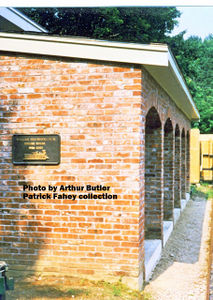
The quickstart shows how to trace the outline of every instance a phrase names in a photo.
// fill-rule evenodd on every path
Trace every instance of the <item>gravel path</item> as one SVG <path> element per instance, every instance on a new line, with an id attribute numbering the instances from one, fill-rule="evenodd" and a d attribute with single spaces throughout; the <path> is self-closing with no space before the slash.
<path id="1" fill-rule="evenodd" d="M 207 299 L 212 300 L 213 300 L 213 261 L 211 264 L 210 277 L 209 292 L 209 298 Z"/>
<path id="2" fill-rule="evenodd" d="M 162 253 L 162 257 L 153 274 L 152 279 L 149 284 L 145 287 L 145 291 L 153 295 L 153 300 L 205 300 L 206 296 L 208 269 L 208 256 L 210 233 L 210 222 L 211 202 L 203 198 L 197 198 L 189 201 L 186 208 L 177 223 L 174 230 L 169 239 Z"/>

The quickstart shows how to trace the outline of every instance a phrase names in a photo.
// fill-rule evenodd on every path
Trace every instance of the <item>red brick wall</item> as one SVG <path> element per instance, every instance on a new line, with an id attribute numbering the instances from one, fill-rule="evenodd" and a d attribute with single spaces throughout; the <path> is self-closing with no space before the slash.
<path id="1" fill-rule="evenodd" d="M 153 107 L 159 115 L 161 126 L 157 136 L 160 140 L 159 179 L 159 193 L 157 235 L 162 230 L 164 189 L 167 183 L 164 177 L 164 143 L 164 128 L 166 120 L 170 117 L 174 136 L 177 123 L 182 133 L 182 129 L 189 130 L 190 123 L 165 92 L 144 69 L 131 65 L 95 63 L 68 59 L 22 56 L 1 55 L 0 59 L 1 93 L 0 130 L 1 138 L 0 145 L 1 159 L 0 204 L 1 216 L 0 254 L 14 269 L 48 272 L 62 271 L 67 274 L 107 278 L 111 276 L 124 276 L 142 280 L 144 267 L 145 181 L 145 125 L 147 112 Z M 61 138 L 61 164 L 57 166 L 16 166 L 12 164 L 12 134 L 59 134 Z M 74 200 L 33 200 L 23 199 L 23 184 L 48 186 L 50 184 L 56 186 L 66 185 L 85 186 L 89 184 L 110 186 L 110 193 L 116 195 L 118 199 L 96 200 L 81 199 Z M 179 164 L 174 167 L 181 169 Z M 154 220 L 154 213 L 150 223 Z"/>
<path id="2" fill-rule="evenodd" d="M 174 181 L 175 185 L 174 188 L 175 200 L 174 204 L 175 208 L 180 208 L 181 206 L 181 167 L 181 138 L 180 133 L 179 126 L 176 125 L 175 132 L 175 163 L 174 161 L 175 166 L 174 173 Z"/>
<path id="3" fill-rule="evenodd" d="M 1 158 L 1 188 L 0 192 L 1 202 L 1 218 L 0 256 L 15 268 L 24 270 L 57 271 L 63 270 L 63 273 L 98 276 L 102 274 L 106 276 L 117 275 L 138 277 L 139 237 L 139 195 L 144 192 L 140 183 L 139 162 L 144 163 L 140 152 L 145 150 L 140 137 L 143 124 L 141 117 L 143 105 L 141 95 L 141 70 L 133 66 L 124 66 L 78 61 L 41 58 L 5 56 L 1 55 L 0 64 L 1 88 L 1 113 L 0 126 L 1 140 L 0 144 Z M 13 134 L 61 134 L 61 164 L 57 166 L 14 166 L 11 161 L 11 140 Z M 40 185 L 69 185 L 85 186 L 85 184 L 110 186 L 110 193 L 118 195 L 116 200 L 24 200 L 22 196 L 23 184 Z M 141 216 L 140 231 L 140 246 L 143 250 L 143 220 Z M 140 252 L 141 262 L 145 253 Z"/>
<path id="4" fill-rule="evenodd" d="M 181 198 L 185 199 L 186 189 L 186 138 L 184 129 L 182 130 L 181 139 Z"/>
<path id="5" fill-rule="evenodd" d="M 161 229 L 163 214 L 162 201 L 163 197 L 161 176 L 162 164 L 162 146 L 161 123 L 159 117 L 155 108 L 152 108 L 147 115 L 146 120 L 145 143 L 145 225 L 145 239 L 161 239 Z"/>
<path id="6" fill-rule="evenodd" d="M 163 220 L 172 220 L 174 216 L 171 213 L 171 207 L 180 207 L 180 200 L 186 198 L 186 159 L 185 138 L 181 136 L 182 131 L 188 132 L 190 129 L 190 123 L 186 116 L 185 116 L 167 94 L 156 82 L 144 68 L 142 74 L 142 95 L 145 105 L 145 118 L 153 121 L 147 126 L 146 130 L 145 139 L 147 142 L 145 162 L 146 182 L 145 191 L 146 189 L 145 202 L 146 228 L 146 239 L 162 238 L 163 234 Z M 174 139 L 171 137 L 168 142 L 165 127 L 168 118 L 171 122 L 172 131 L 170 135 L 175 137 Z M 180 137 L 175 133 L 176 125 L 180 130 Z M 173 166 L 170 157 L 174 155 L 174 170 L 172 170 Z M 169 153 L 167 150 L 169 143 L 171 147 Z M 161 124 L 160 128 L 155 124 L 159 123 L 158 118 Z M 171 188 L 171 182 L 175 185 Z M 170 187 L 168 193 L 166 190 Z M 148 115 L 152 112 L 151 116 Z M 170 153 L 174 151 L 174 154 Z"/>
<path id="7" fill-rule="evenodd" d="M 173 130 L 172 125 L 170 119 L 167 119 L 167 120 L 164 127 L 164 220 L 173 220 L 174 198 L 174 145 Z"/>
<path id="8" fill-rule="evenodd" d="M 190 193 L 190 172 L 189 174 L 190 168 L 190 136 L 189 131 L 187 131 L 186 144 L 187 142 L 186 147 L 186 192 Z"/>

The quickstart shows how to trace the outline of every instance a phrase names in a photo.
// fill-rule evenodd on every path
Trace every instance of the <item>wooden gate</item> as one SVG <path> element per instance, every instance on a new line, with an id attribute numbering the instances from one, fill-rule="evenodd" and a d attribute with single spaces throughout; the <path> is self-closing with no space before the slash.
<path id="1" fill-rule="evenodd" d="M 203 137 L 201 136 L 206 136 L 208 135 L 200 135 L 200 153 L 201 157 L 200 175 L 202 180 L 208 181 L 212 181 L 213 179 L 213 140 L 208 139 L 210 140 L 203 139 Z"/>
<path id="2" fill-rule="evenodd" d="M 201 181 L 199 180 L 206 181 L 213 181 L 213 134 L 200 134 L 199 129 L 191 129 L 190 138 L 190 182 L 193 183 L 198 183 Z"/>

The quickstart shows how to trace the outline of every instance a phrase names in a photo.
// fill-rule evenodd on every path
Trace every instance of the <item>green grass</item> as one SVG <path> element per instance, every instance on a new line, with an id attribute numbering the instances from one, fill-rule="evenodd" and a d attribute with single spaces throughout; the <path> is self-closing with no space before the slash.
<path id="1" fill-rule="evenodd" d="M 121 296 L 121 291 L 120 287 L 114 286 L 112 287 L 113 291 L 113 295 L 116 296 Z"/>
<path id="2" fill-rule="evenodd" d="M 191 194 L 192 198 L 197 196 L 198 197 L 206 197 L 206 199 L 210 199 L 213 198 L 213 185 L 210 184 L 205 182 L 202 182 L 198 185 L 191 185 Z"/>
<path id="3" fill-rule="evenodd" d="M 24 300 L 34 300 L 40 299 L 47 300 L 68 299 L 91 300 L 153 300 L 151 294 L 146 293 L 131 289 L 120 280 L 116 282 L 112 283 L 103 280 L 99 281 L 96 281 L 74 277 L 67 279 L 54 278 L 46 277 L 42 277 L 42 280 L 37 280 L 35 277 L 21 278 L 20 277 L 16 279 L 15 287 L 14 291 L 7 291 L 8 299 L 13 300 L 19 299 Z"/>
<path id="4" fill-rule="evenodd" d="M 207 192 L 208 198 L 209 199 L 213 198 L 213 190 L 210 190 Z"/>

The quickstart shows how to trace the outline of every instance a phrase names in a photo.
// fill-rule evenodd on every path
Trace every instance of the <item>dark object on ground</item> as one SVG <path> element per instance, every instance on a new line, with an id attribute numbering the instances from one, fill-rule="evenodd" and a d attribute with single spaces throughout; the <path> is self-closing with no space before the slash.
<path id="1" fill-rule="evenodd" d="M 7 270 L 8 272 L 8 266 L 5 261 L 0 261 L 0 300 L 5 300 L 6 298 L 6 290 L 13 290 L 14 288 L 14 282 L 13 278 L 8 278 L 6 275 Z"/>

